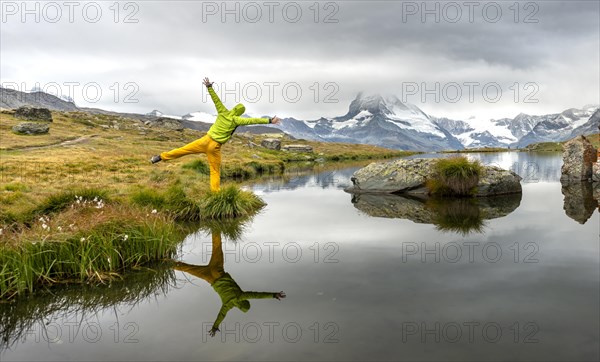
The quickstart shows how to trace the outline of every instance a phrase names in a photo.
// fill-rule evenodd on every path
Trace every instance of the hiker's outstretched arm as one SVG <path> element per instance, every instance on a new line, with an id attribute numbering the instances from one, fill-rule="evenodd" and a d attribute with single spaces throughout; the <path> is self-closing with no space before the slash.
<path id="1" fill-rule="evenodd" d="M 230 308 L 228 308 L 224 305 L 223 305 L 220 310 L 216 319 L 214 323 L 211 331 L 215 331 L 218 330 L 219 325 L 220 325 L 225 318 Z M 214 336 L 214 332 L 213 333 Z"/>
<path id="2" fill-rule="evenodd" d="M 218 113 L 223 113 L 228 112 L 227 108 L 224 106 L 214 90 L 211 85 L 211 87 L 207 87 L 210 95 L 212 99 Z"/>
<path id="3" fill-rule="evenodd" d="M 275 299 L 285 298 L 286 294 L 282 292 L 276 293 L 278 292 L 260 292 L 246 291 L 248 292 L 243 292 L 241 296 L 240 295 L 240 299 L 260 299 L 277 298 Z"/>
<path id="4" fill-rule="evenodd" d="M 213 82 L 210 82 L 208 78 L 205 78 L 203 82 L 204 85 L 206 86 L 215 106 L 218 113 L 223 113 L 228 111 L 226 107 L 223 105 L 221 101 L 212 87 Z"/>
<path id="5" fill-rule="evenodd" d="M 269 118 L 249 118 L 238 116 L 234 116 L 233 119 L 237 126 L 238 125 L 242 125 L 261 124 L 269 124 Z"/>
<path id="6" fill-rule="evenodd" d="M 238 125 L 264 124 L 268 124 L 270 123 L 274 124 L 278 124 L 281 120 L 276 116 L 270 119 L 268 118 L 249 118 L 237 116 L 233 117 L 234 122 Z"/>

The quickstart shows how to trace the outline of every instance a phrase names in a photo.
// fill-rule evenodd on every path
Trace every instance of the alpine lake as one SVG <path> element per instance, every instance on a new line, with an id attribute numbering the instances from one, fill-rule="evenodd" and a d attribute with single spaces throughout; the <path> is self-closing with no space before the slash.
<path id="1" fill-rule="evenodd" d="M 344 191 L 358 165 L 333 170 L 316 168 L 272 178 L 247 186 L 268 203 L 261 213 L 248 221 L 202 224 L 182 242 L 177 262 L 161 264 L 126 274 L 124 280 L 97 286 L 70 285 L 0 304 L 0 361 L 135 360 L 160 361 L 177 360 L 317 360 L 478 361 L 523 360 L 532 361 L 599 360 L 600 300 L 599 213 L 590 182 L 563 188 L 560 182 L 561 155 L 557 153 L 468 153 L 467 158 L 513 170 L 522 177 L 522 194 L 475 200 L 458 199 L 427 202 L 399 196 L 354 196 Z M 243 291 L 244 301 L 223 309 L 220 294 L 230 292 L 210 285 L 224 275 Z M 216 320 L 222 322 L 213 337 L 209 333 Z M 425 154 L 412 157 L 445 157 L 449 154 Z M 269 296 L 282 291 L 287 295 L 279 300 Z"/>

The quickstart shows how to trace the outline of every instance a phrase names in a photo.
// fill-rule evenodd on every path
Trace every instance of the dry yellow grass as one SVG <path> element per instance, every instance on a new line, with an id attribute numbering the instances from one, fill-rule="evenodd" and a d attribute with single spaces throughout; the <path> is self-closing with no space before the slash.
<path id="1" fill-rule="evenodd" d="M 1 207 L 17 213 L 24 211 L 50 195 L 67 190 L 93 187 L 109 190 L 114 197 L 126 196 L 141 185 L 153 188 L 162 188 L 178 180 L 195 195 L 201 195 L 208 190 L 208 177 L 181 166 L 199 158 L 205 160 L 205 155 L 193 155 L 155 165 L 149 163 L 150 156 L 178 147 L 203 136 L 203 132 L 187 129 L 179 131 L 148 127 L 138 120 L 114 116 L 89 114 L 84 112 L 52 112 L 53 120 L 47 135 L 17 135 L 11 132 L 11 127 L 21 121 L 8 114 L 0 113 L 0 199 Z M 373 146 L 336 143 L 324 143 L 283 139 L 282 144 L 299 143 L 312 145 L 314 154 L 297 154 L 250 146 L 250 141 L 258 145 L 265 136 L 253 135 L 235 135 L 222 149 L 224 171 L 253 162 L 278 165 L 295 160 L 303 161 L 320 157 L 336 160 L 399 156 L 403 153 Z"/>

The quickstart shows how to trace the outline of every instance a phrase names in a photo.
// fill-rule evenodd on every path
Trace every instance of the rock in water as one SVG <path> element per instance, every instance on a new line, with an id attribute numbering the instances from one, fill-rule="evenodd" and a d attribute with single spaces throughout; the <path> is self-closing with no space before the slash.
<path id="1" fill-rule="evenodd" d="M 354 192 L 385 193 L 401 193 L 411 190 L 422 189 L 423 193 L 428 193 L 424 188 L 426 180 L 433 175 L 433 171 L 434 159 L 400 159 L 394 161 L 383 163 L 372 163 L 365 167 L 360 169 L 354 173 L 352 178 L 353 186 L 349 191 Z"/>
<path id="2" fill-rule="evenodd" d="M 561 169 L 561 182 L 587 181 L 592 179 L 593 164 L 597 161 L 597 151 L 584 135 L 577 137 L 564 144 L 563 153 L 563 165 Z"/>
<path id="3" fill-rule="evenodd" d="M 475 196 L 503 195 L 506 194 L 519 193 L 522 191 L 520 181 L 522 178 L 513 172 L 496 166 L 485 166 L 485 170 L 482 176 L 480 176 Z"/>
<path id="4" fill-rule="evenodd" d="M 51 111 L 45 108 L 37 108 L 26 106 L 18 108 L 15 112 L 13 117 L 26 120 L 38 121 L 53 122 Z"/>
<path id="5" fill-rule="evenodd" d="M 26 122 L 22 122 L 12 127 L 13 132 L 20 134 L 26 134 L 30 135 L 39 134 L 45 134 L 49 132 L 49 125 L 42 123 Z"/>
<path id="6" fill-rule="evenodd" d="M 353 186 L 345 190 L 352 193 L 378 193 L 419 195 L 428 194 L 429 190 L 425 187 L 427 180 L 434 178 L 434 166 L 437 161 L 436 159 L 402 159 L 381 163 L 373 163 L 355 172 L 352 178 Z M 479 179 L 475 196 L 482 197 L 487 196 L 518 193 L 522 193 L 521 182 L 521 177 L 509 170 L 505 170 L 495 166 L 483 166 L 483 173 Z"/>
<path id="7" fill-rule="evenodd" d="M 280 150 L 281 148 L 281 142 L 279 139 L 271 138 L 267 138 L 261 141 L 261 146 L 262 146 L 268 149 L 276 150 Z"/>

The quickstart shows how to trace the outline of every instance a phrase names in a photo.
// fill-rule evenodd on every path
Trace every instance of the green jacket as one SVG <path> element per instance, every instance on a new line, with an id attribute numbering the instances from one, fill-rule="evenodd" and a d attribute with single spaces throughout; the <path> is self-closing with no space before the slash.
<path id="1" fill-rule="evenodd" d="M 208 91 L 216 107 L 218 113 L 216 121 L 209 129 L 208 134 L 214 141 L 223 144 L 231 138 L 236 128 L 241 125 L 262 124 L 266 124 L 270 123 L 269 118 L 250 118 L 240 117 L 245 111 L 245 106 L 242 104 L 237 104 L 233 109 L 229 110 L 224 106 L 212 87 L 208 87 Z"/>
<path id="2" fill-rule="evenodd" d="M 233 279 L 229 273 L 225 273 L 222 277 L 218 278 L 212 285 L 214 289 L 220 296 L 223 304 L 213 325 L 216 330 L 224 319 L 226 315 L 233 307 L 237 307 L 245 313 L 250 307 L 249 299 L 270 298 L 274 298 L 274 292 L 250 292 L 242 291 L 241 289 Z"/>

